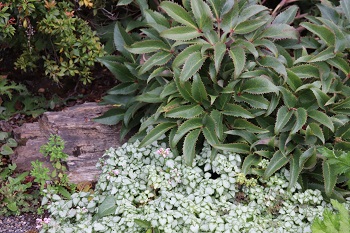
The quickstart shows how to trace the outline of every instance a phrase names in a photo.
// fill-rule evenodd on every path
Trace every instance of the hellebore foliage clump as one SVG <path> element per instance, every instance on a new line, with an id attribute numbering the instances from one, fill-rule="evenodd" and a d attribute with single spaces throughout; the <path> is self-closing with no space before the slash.
<path id="1" fill-rule="evenodd" d="M 305 188 L 319 188 L 328 196 L 342 200 L 348 192 L 335 186 L 336 182 L 343 183 L 344 179 L 332 176 L 334 168 L 325 157 L 319 154 L 318 149 L 321 145 L 337 151 L 350 149 L 349 137 L 350 93 L 349 83 L 350 67 L 348 63 L 349 49 L 350 0 L 340 0 L 340 6 L 323 3 L 317 5 L 320 15 L 308 17 L 298 25 L 305 29 L 301 34 L 293 25 L 299 10 L 295 5 L 290 6 L 275 16 L 270 13 L 269 9 L 255 1 L 184 0 L 182 4 L 166 1 L 160 2 L 158 10 L 153 10 L 144 3 L 139 19 L 116 22 L 114 30 L 114 40 L 118 56 L 110 55 L 99 59 L 115 76 L 121 82 L 104 97 L 104 103 L 118 106 L 95 120 L 107 124 L 116 124 L 122 121 L 122 137 L 133 127 L 139 127 L 139 133 L 134 137 L 142 140 L 140 146 L 147 146 L 166 133 L 169 139 L 169 145 L 174 154 L 183 154 L 184 163 L 191 166 L 198 150 L 205 139 L 213 148 L 211 158 L 215 160 L 217 152 L 223 150 L 244 155 L 243 173 L 260 176 L 266 179 L 285 166 L 290 172 L 290 189 L 298 182 Z M 269 162 L 265 170 L 255 166 L 266 158 Z M 155 127 L 150 132 L 145 131 L 150 126 Z"/>

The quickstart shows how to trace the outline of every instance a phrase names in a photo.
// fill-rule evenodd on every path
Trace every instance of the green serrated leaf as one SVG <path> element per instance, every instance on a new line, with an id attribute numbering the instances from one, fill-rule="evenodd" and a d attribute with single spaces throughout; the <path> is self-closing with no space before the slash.
<path id="1" fill-rule="evenodd" d="M 282 97 L 285 105 L 289 108 L 294 108 L 297 103 L 297 99 L 296 96 L 295 96 L 287 89 L 283 87 L 280 87 L 279 89 L 282 94 Z"/>
<path id="2" fill-rule="evenodd" d="M 160 35 L 165 38 L 173 40 L 185 41 L 197 38 L 201 36 L 202 34 L 201 32 L 196 29 L 192 27 L 184 26 L 176 26 L 178 27 L 173 27 L 169 29 L 163 31 Z"/>
<path id="3" fill-rule="evenodd" d="M 260 34 L 259 38 L 267 38 L 279 40 L 280 39 L 298 39 L 298 33 L 296 29 L 286 24 L 273 24 L 269 26 Z"/>
<path id="4" fill-rule="evenodd" d="M 288 107 L 284 106 L 282 106 L 277 112 L 277 116 L 275 125 L 274 130 L 275 134 L 279 134 L 281 131 L 286 125 L 290 120 L 291 116 L 292 116 L 294 111 L 288 109 Z"/>
<path id="5" fill-rule="evenodd" d="M 312 147 L 302 153 L 300 156 L 299 161 L 299 167 L 303 168 L 305 163 L 309 160 L 308 159 L 315 155 L 316 155 L 316 151 L 315 147 Z"/>
<path id="6" fill-rule="evenodd" d="M 161 1 L 160 7 L 172 18 L 176 21 L 185 25 L 195 28 L 197 28 L 197 26 L 196 24 L 189 13 L 182 7 L 179 5 L 173 2 L 167 1 L 163 1 L 162 3 Z"/>
<path id="7" fill-rule="evenodd" d="M 216 128 L 215 121 L 211 116 L 207 115 L 203 118 L 203 123 L 204 127 L 202 128 L 203 134 L 208 143 L 213 146 L 214 145 L 218 144 L 219 142 L 216 131 Z"/>
<path id="8" fill-rule="evenodd" d="M 281 151 L 277 151 L 273 156 L 270 161 L 264 173 L 263 178 L 266 179 L 267 179 L 277 171 L 288 163 L 290 158 L 282 154 Z"/>
<path id="9" fill-rule="evenodd" d="M 144 41 L 139 41 L 134 43 L 128 47 L 126 47 L 129 52 L 136 54 L 142 54 L 156 52 L 160 50 L 162 50 L 170 52 L 170 47 L 160 40 L 142 40 Z"/>
<path id="10" fill-rule="evenodd" d="M 345 75 L 347 75 L 348 76 L 350 72 L 350 67 L 349 62 L 348 62 L 342 58 L 338 56 L 335 57 L 331 59 L 328 59 L 327 62 L 328 63 L 333 66 L 339 69 L 345 73 Z"/>
<path id="11" fill-rule="evenodd" d="M 324 184 L 325 192 L 327 196 L 331 196 L 332 194 L 338 178 L 336 174 L 336 170 L 334 166 L 330 165 L 328 161 L 324 161 L 322 165 L 323 171 Z"/>
<path id="12" fill-rule="evenodd" d="M 204 113 L 204 111 L 202 107 L 200 105 L 196 104 L 189 104 L 191 105 L 186 105 L 182 106 L 172 109 L 166 113 L 166 117 L 173 118 L 179 118 L 190 119 L 190 118 L 198 116 Z"/>
<path id="13" fill-rule="evenodd" d="M 201 77 L 197 74 L 196 73 L 193 77 L 192 90 L 192 94 L 193 98 L 198 102 L 196 103 L 202 104 L 204 101 L 208 101 L 208 98 L 206 89 L 204 84 L 201 79 Z"/>
<path id="14" fill-rule="evenodd" d="M 327 43 L 328 45 L 333 46 L 335 45 L 335 37 L 334 33 L 325 26 L 321 25 L 316 25 L 311 23 L 305 22 L 304 22 L 299 25 L 306 28 L 306 29 L 320 37 L 323 41 Z"/>
<path id="15" fill-rule="evenodd" d="M 217 136 L 220 141 L 224 139 L 224 132 L 223 134 L 224 129 L 223 120 L 223 116 L 220 111 L 216 110 L 212 110 L 210 114 L 210 115 L 215 122 L 215 131 L 217 135 Z"/>
<path id="16" fill-rule="evenodd" d="M 110 125 L 115 125 L 124 119 L 125 110 L 123 109 L 118 108 L 114 108 L 112 109 L 111 109 L 106 112 L 101 116 L 94 118 L 93 121 L 103 124 Z"/>
<path id="17" fill-rule="evenodd" d="M 306 124 L 307 118 L 307 111 L 303 108 L 298 108 L 294 113 L 296 120 L 296 121 L 290 133 L 292 135 L 296 133 Z"/>
<path id="18" fill-rule="evenodd" d="M 284 77 L 287 77 L 287 74 L 285 66 L 280 62 L 277 58 L 269 56 L 263 56 L 265 57 L 261 57 L 260 61 L 259 59 L 259 64 L 264 67 L 269 67 L 276 71 L 276 72 Z"/>
<path id="19" fill-rule="evenodd" d="M 318 104 L 320 108 L 321 108 L 325 110 L 325 106 L 328 101 L 331 98 L 321 90 L 317 88 L 310 88 L 311 92 L 312 91 L 316 98 Z"/>
<path id="20" fill-rule="evenodd" d="M 303 167 L 300 167 L 299 165 L 300 157 L 300 153 L 294 153 L 291 157 L 289 162 L 290 164 L 290 170 L 289 168 L 290 174 L 289 183 L 288 188 L 289 190 L 295 186 L 298 180 L 298 179 Z"/>
<path id="21" fill-rule="evenodd" d="M 175 76 L 175 81 L 177 88 L 178 91 L 184 99 L 190 102 L 195 102 L 195 101 L 192 97 L 191 91 L 192 87 L 190 82 L 186 81 L 187 82 L 181 82 L 178 77 Z"/>
<path id="22" fill-rule="evenodd" d="M 219 73 L 221 63 L 225 54 L 226 50 L 226 45 L 224 43 L 220 42 L 219 42 L 214 45 L 214 61 L 216 72 L 217 73 Z"/>
<path id="23" fill-rule="evenodd" d="M 246 175 L 250 174 L 251 172 L 251 168 L 254 164 L 255 166 L 257 165 L 261 162 L 262 158 L 261 157 L 254 154 L 249 154 L 244 160 L 242 166 L 242 173 Z"/>
<path id="24" fill-rule="evenodd" d="M 119 84 L 108 91 L 108 94 L 115 95 L 127 95 L 133 93 L 137 90 L 138 90 L 139 84 L 134 82 L 124 82 L 120 84 Z"/>
<path id="25" fill-rule="evenodd" d="M 262 5 L 254 4 L 243 8 L 239 15 L 239 21 L 241 22 L 246 21 L 251 17 L 255 16 L 261 12 L 263 11 L 267 11 L 268 9 L 268 8 Z"/>
<path id="26" fill-rule="evenodd" d="M 262 94 L 274 92 L 274 93 L 278 93 L 279 89 L 279 88 L 270 81 L 268 77 L 264 76 L 259 76 L 261 77 L 257 77 L 246 80 L 242 86 L 241 90 L 242 92 L 246 92 L 252 94 Z"/>
<path id="27" fill-rule="evenodd" d="M 161 137 L 161 136 L 172 128 L 176 126 L 178 124 L 171 122 L 164 122 L 166 123 L 161 123 L 158 125 L 147 134 L 141 142 L 139 146 L 140 147 L 144 147 L 154 142 Z"/>
<path id="28" fill-rule="evenodd" d="M 244 139 L 247 143 L 252 144 L 258 140 L 258 139 L 255 134 L 245 130 L 228 130 L 230 131 L 226 131 L 225 134 L 234 135 L 238 136 Z"/>
<path id="29" fill-rule="evenodd" d="M 186 135 L 183 146 L 183 153 L 185 164 L 191 167 L 195 156 L 195 148 L 201 129 L 195 129 Z"/>
<path id="30" fill-rule="evenodd" d="M 249 154 L 250 154 L 250 148 L 248 144 L 242 143 L 231 143 L 227 144 L 219 144 L 213 145 L 214 148 L 226 151 L 229 151 L 234 153 Z"/>
<path id="31" fill-rule="evenodd" d="M 332 121 L 331 118 L 324 113 L 317 110 L 309 110 L 308 113 L 309 117 L 322 124 L 328 128 L 333 132 L 334 132 L 334 126 Z"/>
<path id="32" fill-rule="evenodd" d="M 97 60 L 107 67 L 112 73 L 115 77 L 116 79 L 122 82 L 132 82 L 136 80 L 136 79 L 127 68 L 124 64 L 114 61 L 114 59 L 112 59 L 116 56 L 104 56 L 106 57 L 97 58 Z"/>
<path id="33" fill-rule="evenodd" d="M 202 45 L 194 44 L 196 45 L 192 45 L 186 48 L 180 53 L 177 55 L 173 62 L 173 66 L 176 67 L 178 67 L 185 63 L 185 62 L 191 54 L 201 51 Z"/>
<path id="34" fill-rule="evenodd" d="M 265 133 L 269 132 L 268 130 L 264 129 L 263 129 L 244 119 L 236 119 L 233 124 L 233 127 L 236 129 L 243 129 L 249 131 L 247 132 L 256 133 Z"/>
<path id="35" fill-rule="evenodd" d="M 249 51 L 255 58 L 258 58 L 258 52 L 253 43 L 250 42 L 245 40 L 239 39 L 238 39 L 231 45 L 235 46 L 244 48 L 244 49 Z"/>
<path id="36" fill-rule="evenodd" d="M 187 120 L 178 127 L 178 129 L 174 135 L 172 141 L 171 139 L 170 144 L 174 147 L 175 147 L 182 137 L 190 131 L 195 129 L 200 128 L 203 126 L 202 119 L 200 118 L 192 118 L 188 120 Z"/>
<path id="37" fill-rule="evenodd" d="M 212 20 L 213 16 L 211 12 L 210 7 L 202 0 L 191 0 L 191 8 L 194 16 L 199 27 L 203 32 L 207 31 L 211 29 L 213 24 Z"/>
<path id="38" fill-rule="evenodd" d="M 265 47 L 270 51 L 271 51 L 276 58 L 279 56 L 279 52 L 277 47 L 274 42 L 271 41 L 267 39 L 258 39 L 253 42 L 256 47 Z"/>
<path id="39" fill-rule="evenodd" d="M 245 66 L 246 61 L 246 57 L 244 49 L 240 47 L 234 47 L 229 50 L 229 54 L 231 58 L 233 61 L 235 69 L 234 68 L 234 73 L 236 78 L 241 74 Z"/>
<path id="40" fill-rule="evenodd" d="M 316 123 L 313 122 L 308 125 L 307 130 L 308 134 L 310 134 L 314 135 L 321 140 L 324 145 L 325 141 L 325 138 L 322 130 L 320 126 Z M 311 133 L 310 131 L 311 129 Z"/>
<path id="41" fill-rule="evenodd" d="M 134 59 L 130 53 L 130 52 L 126 50 L 125 46 L 129 45 L 134 42 L 133 41 L 132 37 L 127 33 L 126 32 L 124 28 L 123 29 L 119 22 L 118 22 L 115 24 L 113 37 L 114 41 L 114 44 L 117 50 L 123 54 L 123 56 L 124 56 L 130 60 L 128 61 L 134 61 Z"/>
<path id="42" fill-rule="evenodd" d="M 295 66 L 291 68 L 290 67 L 290 72 L 291 71 L 295 74 L 301 79 L 306 78 L 316 77 L 316 78 L 320 77 L 319 69 L 316 67 L 312 65 L 298 65 L 300 66 Z"/>
<path id="43" fill-rule="evenodd" d="M 254 20 L 250 20 L 244 21 L 238 24 L 233 30 L 234 34 L 247 34 L 252 32 L 256 30 L 265 24 L 266 24 L 266 21 L 261 19 L 252 19 Z"/>
<path id="44" fill-rule="evenodd" d="M 169 22 L 165 16 L 159 12 L 155 12 L 151 10 L 145 10 L 145 18 L 147 22 L 148 25 L 150 25 L 159 32 L 161 32 L 170 27 Z"/>
<path id="45" fill-rule="evenodd" d="M 269 103 L 269 101 L 261 95 L 255 95 L 247 93 L 243 93 L 240 95 L 235 95 L 235 100 L 239 102 L 243 102 L 242 101 L 249 104 L 252 108 L 259 109 L 268 109 Z"/>
<path id="46" fill-rule="evenodd" d="M 241 106 L 236 104 L 235 104 L 230 103 L 226 104 L 222 112 L 222 114 L 230 116 L 233 116 L 240 117 L 248 119 L 250 118 L 254 118 L 255 116 L 250 112 Z"/>
<path id="47" fill-rule="evenodd" d="M 143 74 L 154 67 L 155 66 L 160 66 L 165 64 L 172 58 L 173 54 L 165 51 L 161 51 L 161 52 L 156 53 L 149 58 L 141 67 L 139 71 L 140 76 L 142 74 Z"/>
<path id="48" fill-rule="evenodd" d="M 282 12 L 276 16 L 277 17 L 273 20 L 272 24 L 291 24 L 294 20 L 299 8 L 295 5 L 292 5 Z"/>
<path id="49" fill-rule="evenodd" d="M 192 77 L 195 73 L 199 71 L 203 64 L 206 59 L 206 58 L 202 56 L 200 52 L 196 52 L 191 55 L 188 58 L 185 62 L 185 63 L 179 78 L 182 82 L 186 81 Z"/>

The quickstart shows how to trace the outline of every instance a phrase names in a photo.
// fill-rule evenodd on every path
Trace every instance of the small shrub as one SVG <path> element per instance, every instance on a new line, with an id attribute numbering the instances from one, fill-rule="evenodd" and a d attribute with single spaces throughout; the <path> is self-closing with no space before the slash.
<path id="1" fill-rule="evenodd" d="M 91 68 L 94 66 L 96 58 L 104 54 L 103 48 L 97 36 L 83 19 L 74 15 L 74 5 L 69 1 L 55 1 L 17 0 L 7 4 L 0 3 L 0 30 L 7 32 L 0 37 L 0 41 L 5 45 L 3 49 L 21 50 L 21 54 L 15 63 L 16 67 L 25 71 L 45 68 L 45 74 L 57 82 L 64 77 L 79 77 L 83 83 L 91 82 Z"/>

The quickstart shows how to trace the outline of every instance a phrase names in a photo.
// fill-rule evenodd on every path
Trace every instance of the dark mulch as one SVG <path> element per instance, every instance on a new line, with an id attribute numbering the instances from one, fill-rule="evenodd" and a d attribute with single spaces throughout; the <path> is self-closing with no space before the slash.
<path id="1" fill-rule="evenodd" d="M 18 216 L 0 216 L 0 233 L 34 233 L 38 232 L 36 228 L 36 219 L 39 217 L 34 213 L 25 213 Z"/>

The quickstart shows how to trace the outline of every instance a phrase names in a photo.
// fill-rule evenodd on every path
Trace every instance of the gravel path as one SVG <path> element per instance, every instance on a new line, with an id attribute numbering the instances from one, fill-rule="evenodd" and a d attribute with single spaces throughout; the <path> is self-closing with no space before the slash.
<path id="1" fill-rule="evenodd" d="M 0 233 L 36 233 L 36 221 L 37 215 L 32 213 L 27 213 L 17 216 L 0 216 Z"/>

